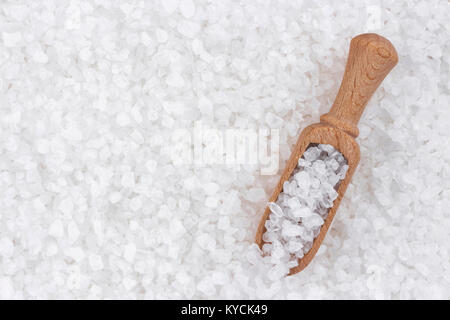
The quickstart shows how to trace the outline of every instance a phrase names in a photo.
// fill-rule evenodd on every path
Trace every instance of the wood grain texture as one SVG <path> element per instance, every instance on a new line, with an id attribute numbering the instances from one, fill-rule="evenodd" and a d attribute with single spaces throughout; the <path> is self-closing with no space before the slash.
<path id="1" fill-rule="evenodd" d="M 378 86 L 397 62 L 398 58 L 395 49 L 387 39 L 375 34 L 362 34 L 351 40 L 349 56 L 342 83 L 335 101 L 329 113 L 322 116 L 320 123 L 309 126 L 302 131 L 277 185 L 268 202 L 275 202 L 282 191 L 284 182 L 288 180 L 297 165 L 298 160 L 309 145 L 314 143 L 319 144 L 329 144 L 342 153 L 348 162 L 349 168 L 345 177 L 340 184 L 337 191 L 338 195 L 331 208 L 318 236 L 314 240 L 311 250 L 302 258 L 298 260 L 298 266 L 290 270 L 290 276 L 304 269 L 311 261 L 317 252 L 331 224 L 342 199 L 360 160 L 359 146 L 354 139 L 358 134 L 357 124 L 368 101 Z M 266 230 L 265 223 L 271 213 L 267 206 L 256 231 L 255 241 L 261 249 L 264 243 L 262 236 Z"/>
<path id="2" fill-rule="evenodd" d="M 329 123 L 345 131 L 354 137 L 358 136 L 359 132 L 357 125 L 366 105 L 373 94 L 383 80 L 391 70 L 398 62 L 397 52 L 391 43 L 386 39 L 376 34 L 363 34 L 356 37 L 351 40 L 349 54 L 343 79 L 339 90 L 335 100 L 329 112 L 321 117 L 321 121 Z"/>

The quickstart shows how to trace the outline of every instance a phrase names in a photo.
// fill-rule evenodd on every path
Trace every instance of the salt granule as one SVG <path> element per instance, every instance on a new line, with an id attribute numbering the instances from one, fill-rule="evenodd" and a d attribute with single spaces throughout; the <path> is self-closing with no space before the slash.
<path id="1" fill-rule="evenodd" d="M 0 239 L 0 256 L 2 256 L 6 258 L 8 258 L 13 255 L 14 251 L 14 246 L 13 242 L 9 239 L 4 237 Z"/>
<path id="2" fill-rule="evenodd" d="M 449 222 L 450 194 L 449 91 L 448 0 L 355 1 L 199 1 L 195 0 L 115 1 L 0 1 L 0 96 L 0 298 L 9 299 L 309 299 L 371 299 L 381 297 L 389 299 L 450 298 Z M 351 37 L 362 32 L 378 32 L 390 40 L 399 52 L 399 63 L 377 89 L 359 122 L 361 159 L 329 233 L 313 262 L 301 273 L 288 277 L 283 276 L 293 262 L 287 254 L 271 257 L 272 243 L 266 243 L 261 250 L 254 242 L 255 229 L 266 203 L 264 193 L 273 189 L 301 129 L 314 122 L 329 108 L 341 82 Z M 178 167 L 170 160 L 170 140 L 175 129 L 187 130 L 192 136 L 197 120 L 222 133 L 227 129 L 278 129 L 279 158 L 274 162 L 276 174 L 261 175 L 262 162 L 255 166 L 236 166 L 184 163 Z M 322 182 L 300 169 L 297 181 L 305 207 L 297 210 L 280 210 L 290 223 L 317 214 L 325 221 L 328 209 L 321 205 L 319 213 L 311 211 L 316 201 L 310 195 Z M 319 230 L 287 228 L 287 232 L 301 235 L 289 238 L 286 246 L 300 258 Z M 272 218 L 273 237 L 280 239 L 282 223 Z M 342 173 L 334 173 L 325 180 L 332 186 L 338 183 Z M 337 172 L 344 159 L 338 156 L 330 165 Z M 299 158 L 299 167 L 310 168 L 313 163 Z M 327 187 L 328 206 L 336 189 Z M 124 256 L 126 244 L 136 245 L 130 251 Z"/>
<path id="3" fill-rule="evenodd" d="M 263 235 L 263 241 L 272 244 L 272 246 L 264 246 L 264 253 L 271 256 L 275 264 L 288 263 L 291 267 L 296 265 L 297 258 L 301 258 L 311 249 L 314 238 L 318 235 L 328 213 L 328 209 L 332 207 L 334 200 L 338 197 L 337 189 L 341 180 L 345 177 L 348 167 L 347 163 L 341 153 L 335 150 L 333 146 L 325 144 L 310 145 L 298 161 L 298 164 L 290 178 L 284 182 L 283 189 L 276 201 L 268 204 L 271 213 L 265 224 L 267 230 Z M 340 177 L 337 181 L 333 178 L 336 174 Z"/>
<path id="4" fill-rule="evenodd" d="M 126 261 L 130 262 L 130 263 L 134 261 L 136 252 L 136 246 L 134 243 L 130 243 L 126 245 L 125 244 L 123 255 Z"/>
<path id="5" fill-rule="evenodd" d="M 127 113 L 123 112 L 119 112 L 116 116 L 116 121 L 118 125 L 122 127 L 126 126 L 130 124 L 130 119 Z"/>
<path id="6" fill-rule="evenodd" d="M 56 238 L 60 238 L 63 236 L 64 232 L 64 227 L 61 221 L 62 220 L 56 219 L 50 224 L 48 232 L 49 235 Z"/>
<path id="7" fill-rule="evenodd" d="M 166 82 L 169 86 L 178 88 L 182 88 L 184 85 L 184 81 L 183 77 L 180 74 L 173 72 L 167 76 Z"/>
<path id="8" fill-rule="evenodd" d="M 104 267 L 103 261 L 101 256 L 96 254 L 91 254 L 88 259 L 89 261 L 90 267 L 91 267 L 93 271 L 98 271 L 103 269 Z"/>
<path id="9" fill-rule="evenodd" d="M 182 0 L 179 4 L 179 8 L 182 14 L 185 18 L 192 18 L 195 12 L 195 5 L 193 0 Z"/>

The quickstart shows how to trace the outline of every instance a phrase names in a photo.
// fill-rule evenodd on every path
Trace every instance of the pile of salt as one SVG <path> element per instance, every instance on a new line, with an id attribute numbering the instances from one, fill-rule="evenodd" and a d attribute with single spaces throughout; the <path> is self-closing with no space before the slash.
<path id="1" fill-rule="evenodd" d="M 341 181 L 345 176 L 348 169 L 347 161 L 342 154 L 330 145 L 323 144 L 309 146 L 297 163 L 299 164 L 289 179 L 285 182 L 276 202 L 269 202 L 271 213 L 265 225 L 267 229 L 263 236 L 264 243 L 263 252 L 271 256 L 272 262 L 276 264 L 284 263 L 290 268 L 297 266 L 297 258 L 302 258 L 311 248 L 314 240 L 320 232 L 321 227 L 327 217 L 329 209 L 333 206 L 333 202 L 338 196 L 337 189 Z"/>

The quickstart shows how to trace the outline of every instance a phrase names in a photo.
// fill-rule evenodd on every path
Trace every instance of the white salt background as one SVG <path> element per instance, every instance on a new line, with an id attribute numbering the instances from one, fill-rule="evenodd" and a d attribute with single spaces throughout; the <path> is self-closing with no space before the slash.
<path id="1" fill-rule="evenodd" d="M 450 298 L 450 195 L 449 22 L 450 11 L 448 1 L 179 1 L 54 1 L 1 1 L 0 14 L 0 298 L 383 298 L 387 299 Z M 329 109 L 340 85 L 351 37 L 370 30 L 391 39 L 399 54 L 399 63 L 372 98 L 360 122 L 361 162 L 321 249 L 307 270 L 285 280 L 268 281 L 264 274 L 250 271 L 247 255 L 259 218 L 279 176 L 261 176 L 258 168 L 242 166 L 240 171 L 222 166 L 173 166 L 169 156 L 169 137 L 175 128 L 191 128 L 199 118 L 212 128 L 280 128 L 280 172 L 301 129 L 314 122 Z"/>

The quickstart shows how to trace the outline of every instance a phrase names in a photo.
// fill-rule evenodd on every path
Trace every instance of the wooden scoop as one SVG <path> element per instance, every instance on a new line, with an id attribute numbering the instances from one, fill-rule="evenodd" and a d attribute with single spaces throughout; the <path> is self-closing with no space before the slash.
<path id="1" fill-rule="evenodd" d="M 290 276 L 304 269 L 314 257 L 320 246 L 328 230 L 360 159 L 360 149 L 355 139 L 359 133 L 357 125 L 364 109 L 372 95 L 385 77 L 396 64 L 398 60 L 396 51 L 392 44 L 385 38 L 376 34 L 361 34 L 351 40 L 349 54 L 345 71 L 339 91 L 330 111 L 320 117 L 320 122 L 306 127 L 301 133 L 278 184 L 268 202 L 275 202 L 283 188 L 283 183 L 290 178 L 293 171 L 297 166 L 298 160 L 310 144 L 329 144 L 341 152 L 348 162 L 349 167 L 346 176 L 341 182 L 337 190 L 338 196 L 328 214 L 319 234 L 314 240 L 311 250 L 298 261 L 298 266 L 290 269 Z M 264 243 L 262 237 L 266 230 L 265 223 L 271 211 L 267 206 L 257 230 L 255 240 L 261 249 Z"/>

